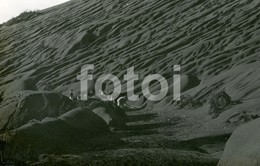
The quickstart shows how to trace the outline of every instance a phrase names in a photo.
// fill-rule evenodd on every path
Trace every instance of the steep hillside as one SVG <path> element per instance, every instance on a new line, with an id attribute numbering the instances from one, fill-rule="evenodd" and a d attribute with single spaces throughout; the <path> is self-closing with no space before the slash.
<path id="1" fill-rule="evenodd" d="M 143 153 L 145 159 L 141 158 L 136 160 L 151 162 L 146 157 L 155 154 L 154 148 L 158 148 L 158 154 L 165 158 L 165 163 L 171 163 L 176 162 L 190 164 L 197 163 L 198 165 L 209 164 L 216 165 L 223 150 L 225 142 L 236 127 L 259 116 L 260 101 L 260 54 L 260 2 L 256 0 L 168 0 L 161 1 L 150 0 L 114 0 L 71 0 L 71 1 L 45 10 L 28 13 L 0 26 L 0 93 L 2 94 L 0 108 L 0 117 L 6 117 L 5 122 L 13 116 L 7 111 L 19 109 L 17 94 L 32 93 L 40 93 L 44 91 L 49 91 L 67 96 L 72 88 L 76 94 L 80 91 L 80 86 L 77 76 L 80 72 L 82 66 L 86 64 L 95 64 L 94 78 L 106 73 L 114 74 L 119 77 L 125 90 L 126 83 L 123 79 L 127 69 L 135 66 L 135 72 L 139 75 L 141 80 L 148 75 L 156 73 L 165 76 L 172 86 L 173 65 L 181 64 L 182 86 L 182 94 L 188 98 L 186 104 L 183 98 L 182 104 L 172 101 L 172 92 L 160 102 L 151 102 L 144 100 L 134 104 L 147 103 L 146 109 L 127 113 L 129 117 L 127 125 L 129 130 L 118 134 L 120 138 L 127 145 L 119 145 L 118 150 L 104 149 L 112 152 L 103 151 L 100 155 L 104 157 L 106 162 L 115 158 L 114 154 L 125 154 L 126 158 L 132 155 L 136 148 L 136 154 Z M 218 95 L 220 91 L 225 91 L 232 101 L 224 103 L 224 107 L 218 106 Z M 81 156 L 73 156 L 87 163 L 94 158 L 84 156 L 83 151 Z M 136 93 L 141 94 L 141 81 L 138 81 L 135 87 Z M 42 164 L 53 161 L 51 155 L 42 159 Z M 2 133 L 10 129 L 8 124 L 2 124 Z M 54 162 L 70 161 L 66 156 L 60 156 L 60 160 Z M 173 149 L 180 149 L 185 151 L 178 156 Z M 157 85 L 153 84 L 150 89 L 156 89 Z M 188 158 L 192 156 L 189 160 L 184 162 L 183 158 Z M 167 154 L 160 150 L 167 149 Z M 169 160 L 168 155 L 174 158 Z M 56 99 L 45 99 L 47 101 Z M 122 157 L 119 161 L 126 159 Z"/>

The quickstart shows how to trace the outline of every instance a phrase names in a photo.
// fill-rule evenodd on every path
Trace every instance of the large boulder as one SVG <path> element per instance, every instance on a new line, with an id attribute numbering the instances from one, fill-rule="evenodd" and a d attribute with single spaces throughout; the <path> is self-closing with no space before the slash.
<path id="1" fill-rule="evenodd" d="M 109 137 L 110 130 L 104 120 L 90 110 L 88 109 L 79 108 L 72 110 L 57 118 L 48 117 L 40 121 L 31 122 L 16 129 L 5 133 L 0 135 L 1 139 L 7 144 L 4 150 L 4 155 L 17 160 L 32 160 L 37 159 L 40 154 L 68 153 L 73 153 L 87 150 L 88 148 L 95 147 L 99 147 L 105 144 L 110 140 Z M 111 140 L 116 141 L 116 138 Z"/>
<path id="2" fill-rule="evenodd" d="M 98 99 L 89 99 L 88 101 L 84 101 L 82 106 L 89 109 L 94 113 L 100 117 L 105 121 L 107 125 L 111 127 L 112 130 L 121 130 L 126 128 L 126 126 L 125 124 L 127 116 L 124 109 L 121 108 L 114 103 L 112 102 L 105 102 Z"/>
<path id="3" fill-rule="evenodd" d="M 260 128 L 259 130 L 260 123 L 260 119 L 255 119 L 257 120 L 252 121 L 247 124 L 240 127 L 236 129 L 227 142 L 226 145 L 224 152 L 218 164 L 218 166 L 259 166 L 260 162 Z"/>
<path id="4" fill-rule="evenodd" d="M 76 104 L 67 97 L 63 95 L 58 93 L 43 92 L 39 92 L 29 91 L 31 92 L 26 92 L 18 94 L 11 99 L 7 99 L 0 104 L 2 104 L 0 112 L 0 118 L 1 116 L 0 125 L 0 131 L 10 130 L 21 126 L 27 123 L 31 120 L 41 120 L 47 117 L 57 117 L 63 114 L 76 107 Z"/>

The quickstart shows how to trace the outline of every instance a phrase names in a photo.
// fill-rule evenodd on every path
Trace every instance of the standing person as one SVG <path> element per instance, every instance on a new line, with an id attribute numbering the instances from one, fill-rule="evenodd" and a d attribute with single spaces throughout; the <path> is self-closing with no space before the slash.
<path id="1" fill-rule="evenodd" d="M 83 107 L 84 103 L 84 102 L 81 101 L 81 99 L 80 92 L 78 92 L 76 97 L 75 100 L 76 98 L 77 107 Z"/>
<path id="2" fill-rule="evenodd" d="M 74 100 L 74 94 L 72 89 L 71 89 L 69 94 L 69 98 L 72 100 Z"/>

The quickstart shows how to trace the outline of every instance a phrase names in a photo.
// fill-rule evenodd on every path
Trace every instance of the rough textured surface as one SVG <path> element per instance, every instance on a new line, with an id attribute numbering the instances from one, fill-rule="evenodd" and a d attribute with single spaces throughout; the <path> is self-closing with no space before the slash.
<path id="1" fill-rule="evenodd" d="M 259 113 L 260 85 L 260 64 L 259 60 L 260 32 L 259 10 L 260 2 L 256 0 L 167 0 L 163 1 L 149 0 L 142 1 L 138 0 L 129 1 L 123 0 L 73 0 L 67 3 L 41 11 L 29 19 L 20 19 L 19 23 L 0 25 L 0 92 L 4 102 L 1 103 L 0 113 L 6 110 L 11 110 L 9 114 L 17 107 L 8 100 L 18 92 L 46 90 L 67 95 L 72 88 L 76 94 L 80 88 L 77 77 L 82 66 L 86 64 L 94 64 L 95 68 L 93 73 L 95 78 L 105 73 L 110 73 L 119 77 L 125 90 L 126 84 L 123 78 L 127 68 L 134 67 L 141 80 L 149 74 L 157 73 L 165 76 L 172 88 L 173 65 L 178 64 L 182 65 L 182 85 L 183 95 L 190 95 L 187 106 L 180 109 L 172 99 L 172 92 L 168 94 L 166 98 L 160 102 L 148 102 L 144 98 L 136 104 L 147 104 L 146 108 L 139 111 L 127 112 L 128 117 L 127 130 L 114 133 L 127 145 L 117 146 L 118 149 L 131 149 L 145 148 L 174 149 L 179 146 L 188 153 L 196 157 L 197 153 L 203 154 L 210 161 L 219 157 L 229 136 L 238 126 L 258 117 Z M 213 118 L 209 113 L 211 105 L 207 100 L 223 89 L 230 96 L 231 102 L 218 111 L 218 116 Z M 0 123 L 4 124 L 2 128 L 12 128 L 13 124 L 7 121 L 11 115 L 4 115 Z M 137 81 L 135 88 L 137 93 L 141 95 L 141 81 Z M 152 84 L 151 91 L 157 91 L 158 85 Z M 121 150 L 121 154 L 127 156 L 127 152 Z M 100 154 L 96 149 L 92 149 L 93 153 Z M 197 158 L 198 163 L 203 163 L 201 158 Z M 109 152 L 113 153 L 114 149 L 110 147 Z M 195 162 L 187 160 L 191 165 Z M 42 110 L 41 106 L 36 110 Z M 159 155 L 164 155 L 163 151 Z"/>
<path id="2" fill-rule="evenodd" d="M 224 152 L 218 165 L 219 166 L 231 166 L 235 165 L 240 166 L 258 166 L 260 162 L 260 151 L 259 146 L 260 142 L 259 138 L 260 136 L 259 127 L 260 123 L 260 119 L 258 119 L 251 122 L 236 129 L 227 142 L 225 148 Z"/>
<path id="3" fill-rule="evenodd" d="M 25 160 L 37 160 L 40 154 L 49 153 L 58 154 L 69 153 L 78 153 L 91 147 L 96 146 L 106 146 L 105 143 L 116 141 L 115 136 L 113 139 L 109 138 L 109 129 L 106 123 L 97 115 L 91 111 L 86 109 L 76 109 L 72 110 L 58 118 L 53 118 L 47 117 L 41 121 L 37 121 L 31 122 L 16 129 L 1 135 L 2 140 L 8 143 L 4 153 L 7 156 L 12 157 L 20 161 Z M 95 138 L 102 135 L 102 139 Z"/>
<path id="4" fill-rule="evenodd" d="M 47 84 L 51 83 L 53 88 L 65 92 L 67 88 L 77 83 L 76 76 L 84 64 L 95 64 L 95 76 L 105 73 L 112 73 L 123 79 L 123 75 L 128 67 L 134 66 L 141 78 L 151 73 L 159 73 L 171 77 L 173 64 L 181 64 L 183 73 L 195 75 L 202 80 L 211 79 L 216 75 L 225 73 L 227 79 L 220 79 L 217 85 L 210 88 L 222 85 L 223 81 L 233 85 L 224 84 L 229 89 L 234 88 L 240 80 L 244 80 L 234 93 L 238 93 L 242 85 L 252 82 L 258 87 L 259 76 L 257 71 L 246 71 L 257 66 L 259 41 L 259 18 L 258 1 L 227 1 L 187 1 L 126 1 L 122 0 L 114 1 L 96 1 L 74 0 L 59 6 L 42 11 L 41 15 L 30 20 L 9 26 L 2 25 L 0 29 L 1 36 L 0 41 L 1 69 L 1 88 L 3 92 L 13 88 L 16 82 L 24 82 L 25 86 L 17 89 L 44 89 Z M 253 92 L 248 88 L 238 94 L 237 98 L 258 96 L 257 91 Z M 240 68 L 235 72 L 228 72 L 234 68 Z M 254 80 L 246 78 L 252 78 L 255 74 Z"/>
<path id="5" fill-rule="evenodd" d="M 216 165 L 217 159 L 208 159 L 208 157 L 203 154 L 196 152 L 192 151 L 188 151 L 168 149 L 153 148 L 145 149 L 146 148 L 133 149 L 122 149 L 111 151 L 101 151 L 97 154 L 98 153 L 87 153 L 80 155 L 42 155 L 39 163 L 35 163 L 31 165 L 51 165 L 49 166 L 56 165 L 95 165 L 99 166 L 106 165 L 112 166 L 117 165 L 149 165 L 153 166 L 162 165 L 183 165 L 187 166 L 202 165 Z"/>
<path id="6" fill-rule="evenodd" d="M 57 117 L 76 107 L 76 104 L 67 97 L 63 95 L 57 93 L 43 92 L 27 91 L 16 96 L 9 98 L 1 102 L 0 117 L 1 118 L 0 125 L 0 131 L 4 131 L 16 128 L 21 126 L 27 123 L 32 120 L 41 120 L 47 117 Z"/>

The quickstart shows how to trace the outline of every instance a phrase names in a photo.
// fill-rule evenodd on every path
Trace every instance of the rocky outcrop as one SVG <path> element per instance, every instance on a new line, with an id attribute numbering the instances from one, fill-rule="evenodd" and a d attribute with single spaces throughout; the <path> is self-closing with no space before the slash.
<path id="1" fill-rule="evenodd" d="M 109 135 L 111 130 L 118 129 L 125 129 L 125 121 L 126 115 L 121 108 L 110 102 L 105 102 L 95 99 L 91 99 L 85 102 L 77 103 L 78 108 L 67 111 L 69 109 L 76 107 L 76 103 L 65 96 L 59 94 L 49 93 L 33 93 L 23 96 L 16 106 L 18 107 L 10 118 L 12 118 L 7 125 L 7 127 L 12 126 L 12 128 L 7 128 L 8 131 L 0 135 L 0 139 L 6 143 L 4 150 L 4 155 L 9 156 L 13 159 L 21 161 L 26 160 L 36 160 L 40 154 L 67 153 L 67 152 L 74 153 L 81 151 L 85 151 L 100 145 L 104 147 L 108 143 L 114 142 L 119 140 Z"/>
<path id="2" fill-rule="evenodd" d="M 79 108 L 70 111 L 59 117 L 55 118 L 47 117 L 40 121 L 32 121 L 14 130 L 12 130 L 1 135 L 1 139 L 7 144 L 4 150 L 4 156 L 8 156 L 14 159 L 22 161 L 23 160 L 33 160 L 37 159 L 40 154 L 69 153 L 67 152 L 74 153 L 88 150 L 91 148 L 95 148 L 95 146 L 105 144 L 110 141 L 107 135 L 110 131 L 105 121 L 97 115 L 90 110 L 81 108 Z M 116 141 L 115 137 L 112 141 Z M 100 138 L 96 139 L 98 135 Z"/>
<path id="3" fill-rule="evenodd" d="M 47 117 L 57 117 L 76 107 L 76 104 L 67 97 L 61 94 L 56 93 L 44 92 L 39 92 L 31 91 L 29 92 L 22 92 L 18 94 L 14 97 L 10 99 L 7 99 L 1 103 L 2 107 L 0 110 L 0 115 L 1 119 L 0 124 L 0 131 L 8 130 L 10 129 L 14 129 L 23 125 L 27 123 L 32 120 L 41 120 Z"/>
<path id="4" fill-rule="evenodd" d="M 218 164 L 218 166 L 235 166 L 233 165 L 240 166 L 258 166 L 260 162 L 260 132 L 259 128 L 260 124 L 260 119 L 257 119 L 253 121 L 236 129 L 227 142 L 225 148 L 224 152 Z"/>

